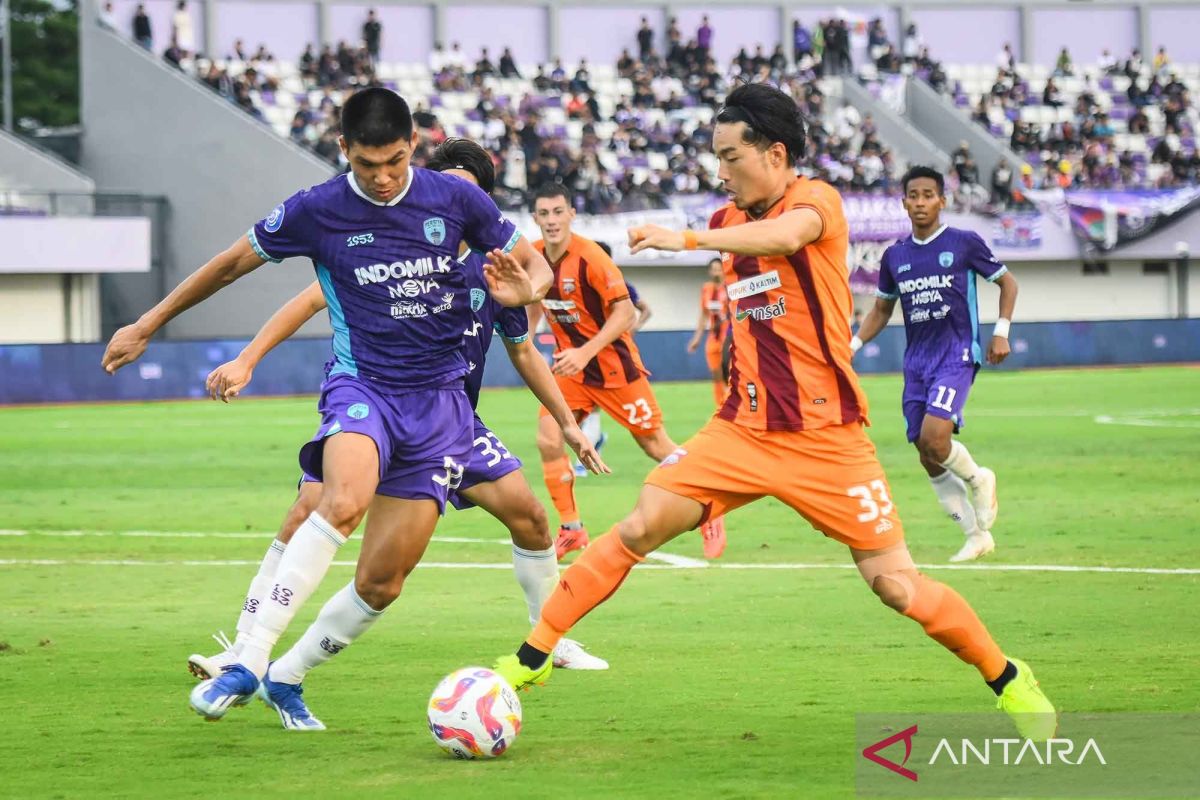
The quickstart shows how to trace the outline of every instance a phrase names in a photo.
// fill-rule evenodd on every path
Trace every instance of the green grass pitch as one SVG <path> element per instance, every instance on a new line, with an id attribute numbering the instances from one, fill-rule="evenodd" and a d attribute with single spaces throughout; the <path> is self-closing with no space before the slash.
<path id="1" fill-rule="evenodd" d="M 317 422 L 312 398 L 0 409 L 0 797 L 343 796 L 525 798 L 622 797 L 853 797 L 854 713 L 864 711 L 984 711 L 995 701 L 978 676 L 874 599 L 853 571 L 799 565 L 845 565 L 848 555 L 774 500 L 732 514 L 723 565 L 776 565 L 782 568 L 637 569 L 615 598 L 581 622 L 574 635 L 613 664 L 608 673 L 558 673 L 543 690 L 522 695 L 526 728 L 510 753 L 493 762 L 454 762 L 435 747 L 424 725 L 427 695 L 445 672 L 510 651 L 527 631 L 524 602 L 509 570 L 478 567 L 510 562 L 501 526 L 480 512 L 448 513 L 437 534 L 481 542 L 433 542 L 425 559 L 445 566 L 417 569 L 396 604 L 363 640 L 306 681 L 307 699 L 331 730 L 317 735 L 290 734 L 258 703 L 208 725 L 187 708 L 187 654 L 214 650 L 210 632 L 230 632 L 253 567 L 228 562 L 258 562 L 293 495 L 297 448 Z M 981 374 L 969 404 L 963 442 L 999 475 L 1001 505 L 994 565 L 1200 568 L 1200 369 L 1169 368 Z M 930 571 L 970 599 L 1006 651 L 1028 660 L 1061 710 L 1196 711 L 1200 706 L 1200 574 L 939 568 Z M 917 562 L 940 566 L 962 537 L 940 510 L 902 430 L 897 376 L 867 378 L 876 441 Z M 579 500 L 592 533 L 601 533 L 631 507 L 650 463 L 616 425 L 609 423 L 611 476 L 580 481 Z M 535 403 L 526 391 L 485 392 L 480 411 L 513 452 L 533 463 L 528 478 L 545 500 L 534 445 Z M 680 442 L 705 421 L 712 399 L 707 385 L 658 386 L 670 432 Z M 340 565 L 299 615 L 282 645 L 296 637 L 353 571 Z M 666 550 L 699 559 L 700 539 L 688 533 Z M 180 537 L 113 535 L 138 531 L 195 533 Z M 352 561 L 359 547 L 353 539 L 338 557 Z"/>

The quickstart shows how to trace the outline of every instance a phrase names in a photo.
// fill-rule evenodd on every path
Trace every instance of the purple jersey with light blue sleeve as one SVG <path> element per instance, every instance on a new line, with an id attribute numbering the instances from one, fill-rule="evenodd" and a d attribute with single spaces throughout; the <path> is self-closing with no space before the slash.
<path id="1" fill-rule="evenodd" d="M 328 377 L 349 374 L 384 390 L 405 391 L 442 385 L 465 376 L 469 366 L 463 352 L 463 334 L 471 325 L 469 270 L 457 258 L 462 241 L 478 251 L 511 250 L 521 236 L 481 189 L 454 176 L 413 168 L 402 194 L 384 204 L 367 197 L 349 172 L 291 196 L 249 231 L 248 237 L 259 257 L 272 261 L 301 256 L 312 260 L 327 303 L 333 334 L 334 361 Z"/>
<path id="2" fill-rule="evenodd" d="M 472 314 L 472 320 L 463 337 L 463 352 L 468 364 L 469 371 L 465 382 L 465 389 L 473 408 L 477 408 L 487 354 L 495 332 L 510 342 L 519 343 L 527 339 L 529 334 L 528 316 L 524 307 L 511 308 L 503 306 L 490 296 L 483 270 L 486 258 L 478 252 L 470 251 L 461 260 L 468 276 L 469 304 Z"/>
<path id="3" fill-rule="evenodd" d="M 890 300 L 900 299 L 906 332 L 905 370 L 927 370 L 947 363 L 980 364 L 982 357 L 979 336 L 976 274 L 994 282 L 1007 272 L 1007 267 L 998 261 L 978 234 L 972 231 L 943 226 L 925 241 L 910 236 L 887 248 L 882 257 L 878 281 L 877 296 Z"/>

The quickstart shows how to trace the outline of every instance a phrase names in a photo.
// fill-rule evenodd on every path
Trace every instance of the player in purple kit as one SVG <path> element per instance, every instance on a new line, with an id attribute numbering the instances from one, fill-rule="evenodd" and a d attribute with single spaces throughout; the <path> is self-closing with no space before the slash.
<path id="1" fill-rule="evenodd" d="M 213 720 L 257 691 L 269 665 L 271 650 L 351 532 L 368 516 L 354 580 L 325 604 L 316 622 L 329 632 L 325 649 L 335 653 L 362 635 L 399 594 L 408 572 L 402 566 L 415 562 L 426 547 L 450 492 L 458 487 L 472 449 L 473 415 L 463 385 L 468 369 L 461 342 L 471 319 L 466 269 L 457 261 L 461 242 L 489 255 L 485 271 L 490 294 L 504 306 L 525 306 L 543 296 L 553 277 L 548 265 L 480 188 L 458 178 L 410 166 L 417 140 L 409 107 L 400 96 L 386 89 L 367 89 L 352 96 L 342 109 L 340 146 L 352 171 L 291 196 L 230 247 L 201 267 L 137 322 L 114 333 L 101 362 L 110 373 L 141 356 L 153 334 L 175 316 L 268 261 L 300 256 L 312 259 L 331 315 L 334 358 L 318 404 L 324 419 L 316 437 L 300 450 L 301 468 L 323 481 L 322 497 L 281 556 L 274 582 L 240 651 L 238 662 L 192 690 L 190 702 L 197 712 Z M 298 685 L 291 687 L 287 705 L 307 716 Z"/>
<path id="2" fill-rule="evenodd" d="M 1005 265 L 999 262 L 978 234 L 941 224 L 940 213 L 945 207 L 943 175 L 929 167 L 912 167 L 902 179 L 905 208 L 912 222 L 913 234 L 886 249 L 881 260 L 876 301 L 850 345 L 855 352 L 885 328 L 898 299 L 901 303 L 907 340 L 904 362 L 903 412 L 907 423 L 907 439 L 916 446 L 942 508 L 961 526 L 967 541 L 950 560 L 956 562 L 977 559 L 995 549 L 991 530 L 997 515 L 996 477 L 992 470 L 978 466 L 964 445 L 951 437 L 963 426 L 965 403 L 981 363 L 976 290 L 976 274 L 999 286 L 999 316 L 985 356 L 989 364 L 999 364 L 1010 354 L 1008 335 L 1019 286 Z"/>
<path id="3" fill-rule="evenodd" d="M 508 528 L 512 537 L 514 573 L 525 595 L 531 621 L 538 619 L 542 604 L 558 581 L 557 561 L 544 508 L 539 504 L 520 470 L 522 465 L 475 413 L 472 451 L 459 488 L 450 493 L 448 501 L 461 511 L 479 505 Z M 460 260 L 468 269 L 468 296 L 473 318 L 461 342 L 469 370 L 465 388 L 473 409 L 478 405 L 485 361 L 494 332 L 500 334 L 514 367 L 563 429 L 564 438 L 598 472 L 607 471 L 582 434 L 550 370 L 528 337 L 528 316 L 524 308 L 506 308 L 487 295 L 483 270 L 484 258 L 464 245 Z M 204 681 L 236 662 L 266 592 L 271 588 L 278 559 L 297 529 L 319 502 L 322 486 L 318 478 L 305 473 L 297 496 L 247 592 L 237 624 L 238 638 L 231 643 L 216 635 L 226 650 L 210 657 L 194 653 L 189 659 L 189 670 Z M 249 384 L 256 366 L 266 354 L 299 330 L 305 322 L 328 307 L 318 282 L 313 283 L 275 313 L 237 358 L 214 369 L 205 383 L 214 399 L 231 400 Z M 474 141 L 451 138 L 440 144 L 425 167 L 471 181 L 490 194 L 496 179 L 490 155 Z M 325 634 L 315 627 L 299 643 L 271 665 L 265 686 L 300 683 L 307 672 L 332 655 L 320 646 Z M 567 639 L 554 656 L 556 666 L 569 669 L 606 669 L 608 663 L 584 651 L 579 643 Z M 290 718 L 279 708 L 286 727 L 294 718 Z"/>

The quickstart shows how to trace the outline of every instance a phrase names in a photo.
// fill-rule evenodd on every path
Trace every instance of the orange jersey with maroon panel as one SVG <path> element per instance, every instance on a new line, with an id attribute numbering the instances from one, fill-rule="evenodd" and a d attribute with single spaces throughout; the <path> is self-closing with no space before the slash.
<path id="1" fill-rule="evenodd" d="M 628 298 L 629 294 L 622 273 L 607 254 L 593 241 L 573 234 L 560 262 L 550 264 L 556 279 L 542 301 L 542 306 L 556 339 L 558 349 L 578 348 L 597 335 L 607 320 L 609 307 L 613 302 Z M 569 379 L 589 386 L 611 388 L 624 386 L 648 374 L 630 332 L 626 331 L 591 360 L 583 370 Z M 534 243 L 539 252 L 545 254 L 545 241 L 541 240 Z"/>
<path id="2" fill-rule="evenodd" d="M 724 337 L 729 316 L 728 303 L 725 286 L 721 284 L 714 284 L 710 281 L 706 281 L 702 288 L 701 299 L 701 306 L 706 315 L 707 320 L 706 327 L 710 337 L 720 339 Z"/>
<path id="3" fill-rule="evenodd" d="M 849 321 L 853 307 L 847 272 L 848 228 L 839 194 L 828 184 L 800 177 L 788 189 L 782 198 L 759 219 L 772 219 L 794 209 L 811 208 L 819 214 L 824 224 L 820 238 L 790 255 L 757 257 L 726 254 L 722 255 L 733 331 L 729 397 L 718 412 L 720 418 L 757 430 L 796 431 L 866 421 L 867 403 L 851 365 Z M 730 203 L 713 214 L 709 228 L 723 228 L 754 221 Z"/>

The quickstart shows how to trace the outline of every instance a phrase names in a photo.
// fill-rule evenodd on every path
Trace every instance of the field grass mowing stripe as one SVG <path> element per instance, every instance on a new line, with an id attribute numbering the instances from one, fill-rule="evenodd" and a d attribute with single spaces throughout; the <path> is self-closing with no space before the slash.
<path id="1" fill-rule="evenodd" d="M 1108 567 L 1100 566 L 1053 565 L 959 564 L 916 564 L 918 568 L 924 570 L 1079 573 L 1165 575 L 1200 575 L 1200 568 Z M 143 560 L 121 559 L 0 559 L 1 566 L 259 566 L 260 560 Z M 681 559 L 689 563 L 640 564 L 635 568 L 647 570 L 683 570 L 712 568 L 727 570 L 855 570 L 854 564 L 783 563 L 766 564 L 712 563 L 672 556 L 672 560 Z M 420 567 L 443 569 L 512 569 L 512 563 L 421 562 Z M 356 566 L 356 561 L 334 561 L 333 566 Z M 668 554 L 659 554 L 660 559 Z"/>

